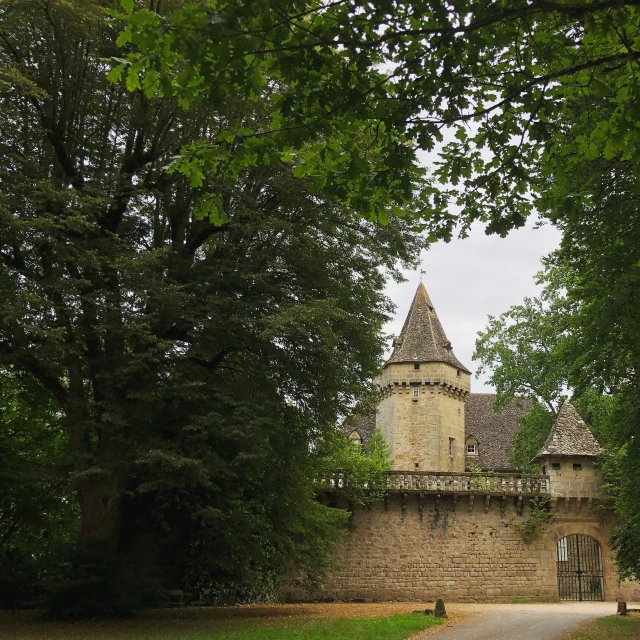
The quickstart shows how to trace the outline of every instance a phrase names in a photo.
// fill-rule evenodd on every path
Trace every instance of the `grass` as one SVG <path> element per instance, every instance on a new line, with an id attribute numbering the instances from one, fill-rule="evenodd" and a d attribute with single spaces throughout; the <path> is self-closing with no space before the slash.
<path id="1" fill-rule="evenodd" d="M 579 631 L 563 636 L 561 640 L 640 640 L 640 618 L 632 614 L 626 617 L 618 616 L 612 616 L 599 619 L 586 625 Z"/>
<path id="2" fill-rule="evenodd" d="M 64 623 L 52 624 L 32 619 L 24 622 L 15 621 L 9 632 L 12 640 L 56 640 L 61 639 L 72 640 L 404 640 L 417 633 L 442 623 L 440 619 L 419 614 L 397 614 L 383 617 L 314 618 L 289 618 L 179 619 L 159 621 L 151 619 L 123 621 Z M 0 620 L 0 628 L 6 625 L 7 617 Z"/>

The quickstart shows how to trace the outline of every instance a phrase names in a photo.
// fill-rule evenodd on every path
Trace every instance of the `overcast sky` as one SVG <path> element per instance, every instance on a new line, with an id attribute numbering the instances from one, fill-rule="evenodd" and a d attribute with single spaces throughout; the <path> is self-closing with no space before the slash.
<path id="1" fill-rule="evenodd" d="M 505 238 L 485 235 L 483 225 L 479 224 L 473 228 L 468 238 L 447 243 L 441 242 L 422 254 L 423 281 L 447 336 L 459 360 L 472 371 L 471 392 L 493 392 L 493 388 L 486 384 L 486 375 L 476 380 L 475 373 L 478 366 L 472 359 L 477 332 L 486 328 L 488 315 L 496 315 L 521 302 L 524 297 L 536 295 L 538 289 L 534 282 L 534 276 L 541 268 L 540 259 L 558 246 L 561 234 L 549 224 L 535 230 L 533 220 L 524 227 L 511 233 Z M 386 326 L 386 334 L 399 335 L 420 280 L 419 268 L 416 272 L 405 272 L 406 282 L 398 284 L 392 281 L 388 284 L 386 293 L 397 306 L 395 319 Z"/>

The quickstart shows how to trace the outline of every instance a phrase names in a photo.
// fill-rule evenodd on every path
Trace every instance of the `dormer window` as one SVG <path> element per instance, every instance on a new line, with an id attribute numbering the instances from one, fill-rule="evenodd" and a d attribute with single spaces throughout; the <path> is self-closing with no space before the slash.
<path id="1" fill-rule="evenodd" d="M 349 438 L 350 442 L 355 443 L 353 444 L 362 445 L 362 441 L 359 433 L 355 430 L 349 435 Z"/>
<path id="2" fill-rule="evenodd" d="M 477 456 L 479 448 L 478 443 L 474 436 L 468 436 L 465 442 L 465 450 L 467 456 Z"/>
<path id="3" fill-rule="evenodd" d="M 467 444 L 467 454 L 472 455 L 476 455 L 476 445 L 472 443 L 468 443 L 470 444 Z"/>

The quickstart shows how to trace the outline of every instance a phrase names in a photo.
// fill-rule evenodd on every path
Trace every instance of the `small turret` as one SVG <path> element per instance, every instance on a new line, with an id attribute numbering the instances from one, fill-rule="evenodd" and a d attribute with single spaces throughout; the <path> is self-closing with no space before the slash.
<path id="1" fill-rule="evenodd" d="M 596 473 L 594 465 L 595 460 L 602 450 L 598 442 L 586 425 L 573 405 L 566 401 L 560 409 L 548 438 L 540 451 L 532 462 L 540 463 L 542 473 L 550 475 L 551 496 L 574 497 L 592 497 L 597 493 L 602 483 L 600 476 Z"/>
<path id="2" fill-rule="evenodd" d="M 456 358 L 451 344 L 444 331 L 424 285 L 420 283 L 400 335 L 393 340 L 393 351 L 382 372 L 374 381 L 381 391 L 382 397 L 376 416 L 376 425 L 386 438 L 392 453 L 394 468 L 399 470 L 440 471 L 464 471 L 465 464 L 464 443 L 464 401 L 469 391 L 470 371 Z"/>

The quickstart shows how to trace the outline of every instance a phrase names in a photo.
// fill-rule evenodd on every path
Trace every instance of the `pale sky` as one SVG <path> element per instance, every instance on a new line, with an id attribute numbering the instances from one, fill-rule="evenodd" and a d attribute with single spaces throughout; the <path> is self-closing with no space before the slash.
<path id="1" fill-rule="evenodd" d="M 477 332 L 486 328 L 488 315 L 498 315 L 527 296 L 535 296 L 539 290 L 534 281 L 534 276 L 541 268 L 540 259 L 559 246 L 560 232 L 550 225 L 535 229 L 533 220 L 524 227 L 511 232 L 506 238 L 484 235 L 484 224 L 475 225 L 467 239 L 438 243 L 422 253 L 423 281 L 456 356 L 473 374 L 471 381 L 471 392 L 494 392 L 493 388 L 486 384 L 486 376 L 476 380 L 475 373 L 478 366 L 472 359 Z M 386 325 L 385 334 L 399 334 L 420 280 L 419 267 L 416 272 L 405 272 L 406 282 L 398 284 L 390 280 L 385 292 L 397 306 L 395 319 Z"/>

